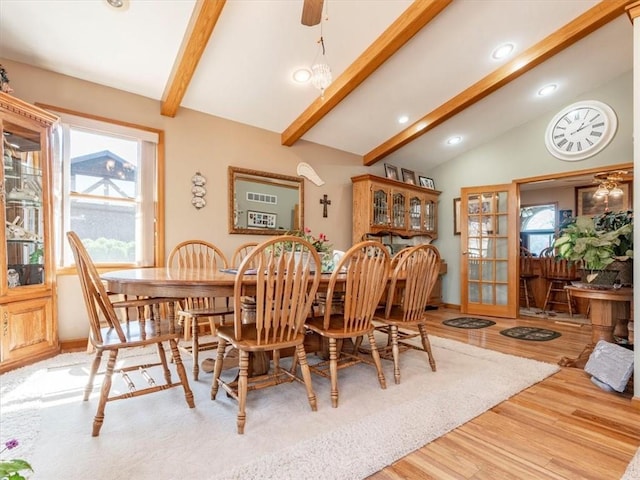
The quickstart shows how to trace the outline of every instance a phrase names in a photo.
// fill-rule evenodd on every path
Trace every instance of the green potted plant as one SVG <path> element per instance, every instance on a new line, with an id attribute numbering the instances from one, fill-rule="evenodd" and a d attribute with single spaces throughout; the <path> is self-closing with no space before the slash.
<path id="1" fill-rule="evenodd" d="M 614 280 L 622 284 L 631 284 L 633 249 L 633 214 L 630 210 L 625 212 L 608 212 L 594 217 L 580 216 L 564 224 L 561 229 L 559 237 L 554 241 L 553 245 L 558 256 L 573 262 L 581 262 L 585 275 L 583 279 L 590 283 L 613 283 Z M 616 274 L 602 273 L 608 271 Z M 608 282 L 606 278 L 613 278 Z"/>

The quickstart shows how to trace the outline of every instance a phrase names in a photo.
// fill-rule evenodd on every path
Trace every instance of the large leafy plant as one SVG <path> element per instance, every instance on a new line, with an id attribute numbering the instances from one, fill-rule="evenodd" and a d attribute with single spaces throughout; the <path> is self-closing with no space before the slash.
<path id="1" fill-rule="evenodd" d="M 577 217 L 563 226 L 559 237 L 555 240 L 553 245 L 558 256 L 574 262 L 581 261 L 587 270 L 602 270 L 612 263 L 617 260 L 624 261 L 633 257 L 633 213 L 629 212 L 610 212 L 594 217 L 583 216 Z"/>

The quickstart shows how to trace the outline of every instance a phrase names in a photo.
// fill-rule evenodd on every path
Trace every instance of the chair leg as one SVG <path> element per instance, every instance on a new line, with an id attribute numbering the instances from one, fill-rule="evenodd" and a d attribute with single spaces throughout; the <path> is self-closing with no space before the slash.
<path id="1" fill-rule="evenodd" d="M 312 382 L 310 369 L 307 361 L 306 352 L 303 345 L 301 344 L 296 347 L 296 357 L 298 359 L 301 369 L 302 376 L 306 387 L 308 399 L 310 406 L 312 411 L 317 411 L 317 401 L 315 393 L 312 386 Z"/>
<path id="2" fill-rule="evenodd" d="M 249 354 L 247 351 L 241 350 L 239 352 L 239 366 L 238 391 L 238 400 L 237 431 L 238 434 L 243 434 L 246 421 L 246 400 L 248 388 L 248 378 Z"/>
<path id="3" fill-rule="evenodd" d="M 170 347 L 180 382 L 183 388 L 185 396 L 185 400 L 190 408 L 194 408 L 195 406 L 193 393 L 190 388 L 186 372 L 178 347 L 178 341 L 172 338 L 169 342 Z"/>
<path id="4" fill-rule="evenodd" d="M 399 352 L 398 337 L 398 329 L 397 325 L 389 325 L 389 334 L 392 350 L 393 361 L 394 367 L 394 378 L 395 384 L 400 384 Z"/>
<path id="5" fill-rule="evenodd" d="M 93 385 L 95 378 L 95 376 L 99 368 L 103 354 L 103 350 L 97 350 L 93 360 L 87 383 L 85 389 L 84 394 L 83 401 L 88 401 L 91 394 L 93 390 Z"/>
<path id="6" fill-rule="evenodd" d="M 227 343 L 226 340 L 220 339 L 218 345 L 217 354 L 215 363 L 214 368 L 214 373 L 212 382 L 211 393 L 211 400 L 215 400 L 219 387 L 219 378 L 221 374 L 224 360 L 224 355 Z"/>
<path id="7" fill-rule="evenodd" d="M 193 360 L 193 364 L 192 368 L 194 381 L 197 381 L 199 376 L 199 334 L 198 317 L 193 317 L 189 319 L 191 324 L 192 350 L 191 352 Z"/>
<path id="8" fill-rule="evenodd" d="M 569 312 L 570 318 L 574 317 L 573 316 L 573 306 L 572 304 L 573 300 L 571 294 L 569 290 L 566 290 L 566 294 Z"/>
<path id="9" fill-rule="evenodd" d="M 545 299 L 544 305 L 542 310 L 545 311 L 547 310 L 547 306 L 549 302 L 552 291 L 553 283 L 552 281 L 549 281 L 549 283 Z"/>
<path id="10" fill-rule="evenodd" d="M 418 326 L 421 336 L 422 344 L 424 349 L 428 356 L 431 369 L 434 373 L 436 370 L 436 364 L 435 360 L 433 356 L 431 347 L 427 332 L 426 325 L 421 323 Z"/>
<path id="11" fill-rule="evenodd" d="M 386 389 L 386 382 L 382 368 L 381 359 L 377 347 L 373 331 L 368 332 L 368 337 L 371 349 L 371 353 L 377 370 L 377 374 L 379 382 L 382 389 Z"/>
<path id="12" fill-rule="evenodd" d="M 92 436 L 96 437 L 99 436 L 100 430 L 103 424 L 105 415 L 105 408 L 109 395 L 112 383 L 112 377 L 118 353 L 117 349 L 110 351 L 105 373 L 101 389 L 101 393 L 96 414 L 94 418 L 92 433 Z"/>
<path id="13" fill-rule="evenodd" d="M 331 391 L 331 398 L 332 408 L 338 408 L 338 394 L 337 375 L 338 371 L 337 364 L 337 340 L 334 338 L 329 338 L 329 351 Z"/>
<path id="14" fill-rule="evenodd" d="M 162 343 L 160 342 L 156 344 L 156 346 L 158 355 L 163 368 L 164 375 L 166 383 L 169 384 L 171 383 L 171 373 L 169 369 L 165 351 Z"/>

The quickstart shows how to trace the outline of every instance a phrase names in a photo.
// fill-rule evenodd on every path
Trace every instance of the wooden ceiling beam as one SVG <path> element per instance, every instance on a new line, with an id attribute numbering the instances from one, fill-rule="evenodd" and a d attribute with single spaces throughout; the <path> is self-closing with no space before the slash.
<path id="1" fill-rule="evenodd" d="M 197 0 L 180 49 L 162 97 L 161 114 L 174 118 L 185 94 L 215 26 L 227 0 Z"/>
<path id="2" fill-rule="evenodd" d="M 626 12 L 625 7 L 632 2 L 628 0 L 604 0 L 510 61 L 432 111 L 405 129 L 364 155 L 363 165 L 370 166 L 444 122 L 545 61 Z"/>
<path id="3" fill-rule="evenodd" d="M 450 4 L 453 0 L 415 0 L 378 38 L 337 78 L 330 85 L 324 92 L 324 98 L 317 98 L 281 135 L 281 144 L 291 146 L 298 140 L 355 89 L 381 65 L 402 47 L 418 32 Z"/>

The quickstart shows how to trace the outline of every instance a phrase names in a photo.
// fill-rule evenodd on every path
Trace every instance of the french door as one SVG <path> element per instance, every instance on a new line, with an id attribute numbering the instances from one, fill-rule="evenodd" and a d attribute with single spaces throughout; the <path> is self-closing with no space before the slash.
<path id="1" fill-rule="evenodd" d="M 474 314 L 511 318 L 515 318 L 517 314 L 518 292 L 518 245 L 517 232 L 518 204 L 516 183 L 501 185 L 461 188 L 461 244 L 462 248 L 461 265 L 461 313 Z"/>

